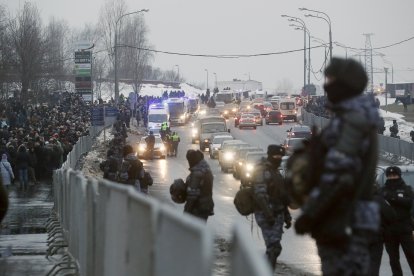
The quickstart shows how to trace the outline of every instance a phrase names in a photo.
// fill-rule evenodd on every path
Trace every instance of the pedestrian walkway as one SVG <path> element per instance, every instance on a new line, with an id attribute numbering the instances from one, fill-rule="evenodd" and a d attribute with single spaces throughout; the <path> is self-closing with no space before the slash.
<path id="1" fill-rule="evenodd" d="M 13 186 L 9 192 L 9 209 L 0 229 L 0 276 L 29 275 L 46 275 L 49 270 L 53 267 L 54 263 L 45 258 L 47 247 L 47 234 L 45 234 L 45 223 L 48 218 L 53 207 L 51 185 L 45 182 L 39 184 L 32 186 L 25 192 L 20 191 L 17 186 Z"/>

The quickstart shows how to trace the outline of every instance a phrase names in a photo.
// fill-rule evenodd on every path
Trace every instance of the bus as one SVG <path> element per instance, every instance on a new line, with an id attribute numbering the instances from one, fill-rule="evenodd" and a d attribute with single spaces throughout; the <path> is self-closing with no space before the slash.
<path id="1" fill-rule="evenodd" d="M 187 105 L 184 99 L 182 98 L 170 98 L 165 101 L 166 106 L 167 105 L 169 116 L 169 118 L 171 125 L 184 125 L 189 117 L 188 111 L 187 109 Z"/>

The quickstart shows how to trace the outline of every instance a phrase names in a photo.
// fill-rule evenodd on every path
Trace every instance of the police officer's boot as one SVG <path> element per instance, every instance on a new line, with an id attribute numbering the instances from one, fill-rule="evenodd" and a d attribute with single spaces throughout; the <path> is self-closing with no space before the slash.
<path id="1" fill-rule="evenodd" d="M 280 244 L 278 244 L 274 246 L 269 250 L 267 252 L 267 256 L 269 263 L 274 271 L 276 267 L 277 261 L 278 256 L 281 254 L 282 248 Z"/>

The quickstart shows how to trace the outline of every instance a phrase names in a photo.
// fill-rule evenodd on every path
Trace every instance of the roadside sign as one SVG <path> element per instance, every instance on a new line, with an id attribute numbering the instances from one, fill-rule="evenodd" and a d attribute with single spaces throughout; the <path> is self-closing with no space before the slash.
<path id="1" fill-rule="evenodd" d="M 103 126 L 104 124 L 104 107 L 93 107 L 91 111 L 91 120 L 92 126 Z"/>
<path id="2" fill-rule="evenodd" d="M 75 64 L 74 68 L 75 78 L 75 87 L 76 93 L 81 95 L 85 102 L 93 102 L 92 92 L 93 94 L 93 89 L 91 77 L 92 75 L 92 63 L 91 65 L 92 52 L 87 50 L 83 51 L 75 51 Z"/>
<path id="3" fill-rule="evenodd" d="M 105 117 L 116 117 L 118 115 L 119 111 L 116 107 L 106 107 L 105 110 Z"/>

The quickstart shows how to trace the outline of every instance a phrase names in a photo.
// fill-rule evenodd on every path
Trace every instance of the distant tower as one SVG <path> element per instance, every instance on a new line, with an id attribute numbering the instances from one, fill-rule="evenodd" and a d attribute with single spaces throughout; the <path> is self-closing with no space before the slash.
<path id="1" fill-rule="evenodd" d="M 374 33 L 365 33 L 367 34 L 362 34 L 366 37 L 365 46 L 365 69 L 367 73 L 369 79 L 368 84 L 366 90 L 366 92 L 373 93 L 374 89 L 373 80 L 373 65 L 372 50 L 371 37 Z"/>

